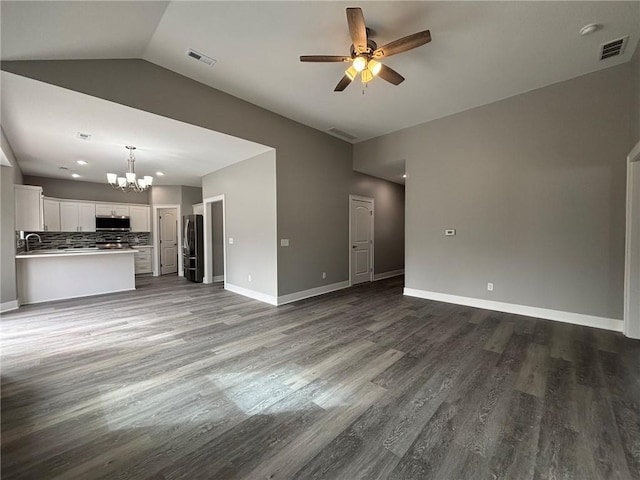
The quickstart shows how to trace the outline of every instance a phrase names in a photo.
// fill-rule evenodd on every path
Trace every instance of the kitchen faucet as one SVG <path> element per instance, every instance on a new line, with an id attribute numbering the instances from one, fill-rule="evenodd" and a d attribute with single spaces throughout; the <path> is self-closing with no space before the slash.
<path id="1" fill-rule="evenodd" d="M 33 236 L 36 237 L 37 237 L 39 243 L 42 243 L 41 238 L 38 234 L 34 233 L 29 233 L 25 238 L 26 251 L 28 254 L 29 250 L 29 238 Z"/>

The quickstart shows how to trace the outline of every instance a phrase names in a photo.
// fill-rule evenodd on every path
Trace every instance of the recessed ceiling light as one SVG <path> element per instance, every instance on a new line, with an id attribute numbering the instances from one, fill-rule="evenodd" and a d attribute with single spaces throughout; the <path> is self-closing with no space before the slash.
<path id="1" fill-rule="evenodd" d="M 82 165 L 87 165 L 88 163 L 87 161 L 83 160 L 79 160 L 78 159 L 77 164 Z"/>
<path id="2" fill-rule="evenodd" d="M 155 173 L 157 174 L 155 175 L 160 176 L 164 176 L 165 174 L 163 172 L 159 171 Z"/>
<path id="3" fill-rule="evenodd" d="M 580 29 L 579 33 L 581 36 L 585 36 L 593 33 L 599 29 L 601 25 L 597 24 L 590 24 L 586 25 Z"/>
<path id="4" fill-rule="evenodd" d="M 72 176 L 74 178 L 78 178 L 82 177 L 80 175 L 76 173 L 72 173 L 71 177 Z"/>
<path id="5" fill-rule="evenodd" d="M 403 178 L 407 178 L 407 175 L 405 174 L 403 174 Z"/>

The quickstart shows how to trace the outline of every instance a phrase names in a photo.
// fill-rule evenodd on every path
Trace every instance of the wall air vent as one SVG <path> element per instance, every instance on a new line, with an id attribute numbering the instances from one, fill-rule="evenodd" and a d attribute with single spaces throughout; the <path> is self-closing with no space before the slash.
<path id="1" fill-rule="evenodd" d="M 215 64 L 216 60 L 192 49 L 188 49 L 186 53 L 187 56 L 199 61 L 209 66 L 213 66 Z"/>
<path id="2" fill-rule="evenodd" d="M 90 139 L 92 135 L 87 133 L 79 132 L 77 132 L 76 138 L 82 140 L 90 140 Z"/>
<path id="3" fill-rule="evenodd" d="M 327 129 L 327 132 L 335 136 L 351 141 L 356 140 L 354 139 L 358 138 L 348 133 L 334 127 Z"/>
<path id="4" fill-rule="evenodd" d="M 600 55 L 600 60 L 602 60 L 616 56 L 621 55 L 624 51 L 629 37 L 627 36 L 622 38 L 611 41 L 606 43 L 601 46 Z"/>

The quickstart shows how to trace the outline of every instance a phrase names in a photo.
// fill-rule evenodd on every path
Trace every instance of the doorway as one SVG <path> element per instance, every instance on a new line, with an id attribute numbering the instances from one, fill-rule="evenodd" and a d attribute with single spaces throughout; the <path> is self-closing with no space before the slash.
<path id="1" fill-rule="evenodd" d="M 160 256 L 160 275 L 176 274 L 178 271 L 178 213 L 176 208 L 162 208 L 158 210 L 158 229 Z"/>
<path id="2" fill-rule="evenodd" d="M 640 164 L 640 142 L 632 149 L 627 158 L 627 197 L 626 240 L 625 269 L 624 314 L 624 335 L 633 338 L 640 338 L 640 220 Z"/>
<path id="3" fill-rule="evenodd" d="M 349 221 L 349 253 L 350 285 L 355 285 L 361 283 L 373 281 L 374 253 L 374 198 L 349 195 L 349 210 L 350 214 Z"/>
<path id="4" fill-rule="evenodd" d="M 224 194 L 216 196 L 210 197 L 203 199 L 204 211 L 204 220 L 203 222 L 205 251 L 204 266 L 204 283 L 226 282 L 227 274 L 226 228 L 226 207 Z"/>

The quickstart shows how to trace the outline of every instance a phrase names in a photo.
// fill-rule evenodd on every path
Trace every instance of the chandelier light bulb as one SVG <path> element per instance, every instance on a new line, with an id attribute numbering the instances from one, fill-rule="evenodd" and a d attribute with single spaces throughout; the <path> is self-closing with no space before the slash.
<path id="1" fill-rule="evenodd" d="M 107 173 L 107 180 L 109 184 L 115 185 L 117 182 L 117 175 L 113 173 Z"/>
<path id="2" fill-rule="evenodd" d="M 361 79 L 363 84 L 365 84 L 369 82 L 373 79 L 373 75 L 368 69 L 361 71 Z"/>
<path id="3" fill-rule="evenodd" d="M 354 67 L 352 64 L 345 72 L 345 73 L 349 78 L 349 79 L 353 81 L 354 80 L 358 73 L 358 72 Z"/>

